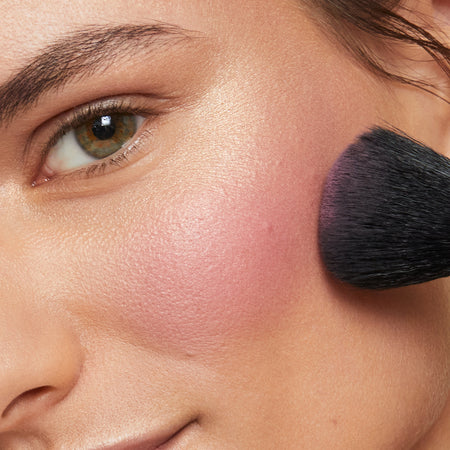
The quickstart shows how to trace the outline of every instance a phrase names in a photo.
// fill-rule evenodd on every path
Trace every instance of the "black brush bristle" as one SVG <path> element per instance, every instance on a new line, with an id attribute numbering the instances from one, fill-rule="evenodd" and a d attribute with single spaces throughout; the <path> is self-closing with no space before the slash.
<path id="1" fill-rule="evenodd" d="M 362 136 L 342 154 L 330 171 L 323 194 L 319 223 L 319 240 L 322 257 L 327 269 L 340 280 L 362 288 L 375 289 L 393 288 L 425 282 L 450 275 L 450 160 L 404 135 L 383 128 L 376 128 Z"/>

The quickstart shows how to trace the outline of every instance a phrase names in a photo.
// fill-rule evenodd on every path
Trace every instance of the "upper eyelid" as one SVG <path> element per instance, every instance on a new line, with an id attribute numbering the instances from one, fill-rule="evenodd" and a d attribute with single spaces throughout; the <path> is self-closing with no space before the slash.
<path id="1" fill-rule="evenodd" d="M 121 112 L 142 113 L 159 115 L 169 111 L 171 108 L 176 107 L 176 98 L 163 97 L 156 95 L 146 94 L 136 95 L 131 93 L 126 95 L 120 95 L 97 99 L 75 106 L 56 115 L 46 120 L 34 129 L 28 139 L 28 143 L 35 139 L 36 135 L 40 135 L 44 129 L 49 129 L 55 130 L 62 127 L 67 128 L 74 123 L 76 117 L 84 118 L 107 111 L 111 111 L 116 110 Z M 29 144 L 24 151 L 26 155 Z M 46 134 L 53 134 L 50 132 Z"/>
<path id="2" fill-rule="evenodd" d="M 123 113 L 153 115 L 161 114 L 155 109 L 147 107 L 137 107 L 132 105 L 132 102 L 122 99 L 106 99 L 108 100 L 98 101 L 80 106 L 64 114 L 63 118 L 55 118 L 56 125 L 55 127 L 57 131 L 52 137 L 47 145 L 50 147 L 55 144 L 57 139 L 70 130 L 79 126 L 85 121 L 95 118 L 96 116 L 103 115 L 110 113 Z"/>

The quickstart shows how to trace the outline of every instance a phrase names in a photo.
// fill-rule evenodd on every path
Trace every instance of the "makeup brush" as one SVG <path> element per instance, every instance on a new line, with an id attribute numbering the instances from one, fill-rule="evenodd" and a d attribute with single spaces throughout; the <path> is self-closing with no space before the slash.
<path id="1" fill-rule="evenodd" d="M 319 242 L 321 254 L 326 268 L 340 280 L 362 288 L 375 289 L 392 288 L 421 283 L 450 275 L 450 160 L 405 135 L 382 128 L 375 128 L 363 135 L 340 156 L 330 171 L 323 193 L 319 222 Z"/>

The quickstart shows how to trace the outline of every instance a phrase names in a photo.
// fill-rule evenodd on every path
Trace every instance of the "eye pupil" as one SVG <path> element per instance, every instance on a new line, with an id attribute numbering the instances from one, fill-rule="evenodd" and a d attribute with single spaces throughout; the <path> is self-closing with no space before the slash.
<path id="1" fill-rule="evenodd" d="M 92 132 L 94 136 L 100 140 L 106 140 L 111 139 L 114 135 L 116 131 L 116 126 L 114 120 L 111 116 L 102 116 L 95 120 L 92 125 Z"/>

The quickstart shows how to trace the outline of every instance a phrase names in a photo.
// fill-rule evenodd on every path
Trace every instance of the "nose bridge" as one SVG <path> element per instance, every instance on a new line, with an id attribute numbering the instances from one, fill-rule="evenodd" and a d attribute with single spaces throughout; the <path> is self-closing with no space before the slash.
<path id="1" fill-rule="evenodd" d="M 31 301 L 27 302 L 23 301 L 23 292 L 21 298 L 3 298 L 8 294 L 12 294 L 11 289 L 0 289 L 0 433 L 14 430 L 19 424 L 30 423 L 33 416 L 38 416 L 50 407 L 66 397 L 76 383 L 80 372 L 82 359 L 81 348 L 75 334 L 69 324 L 48 309 L 43 308 Z"/>

